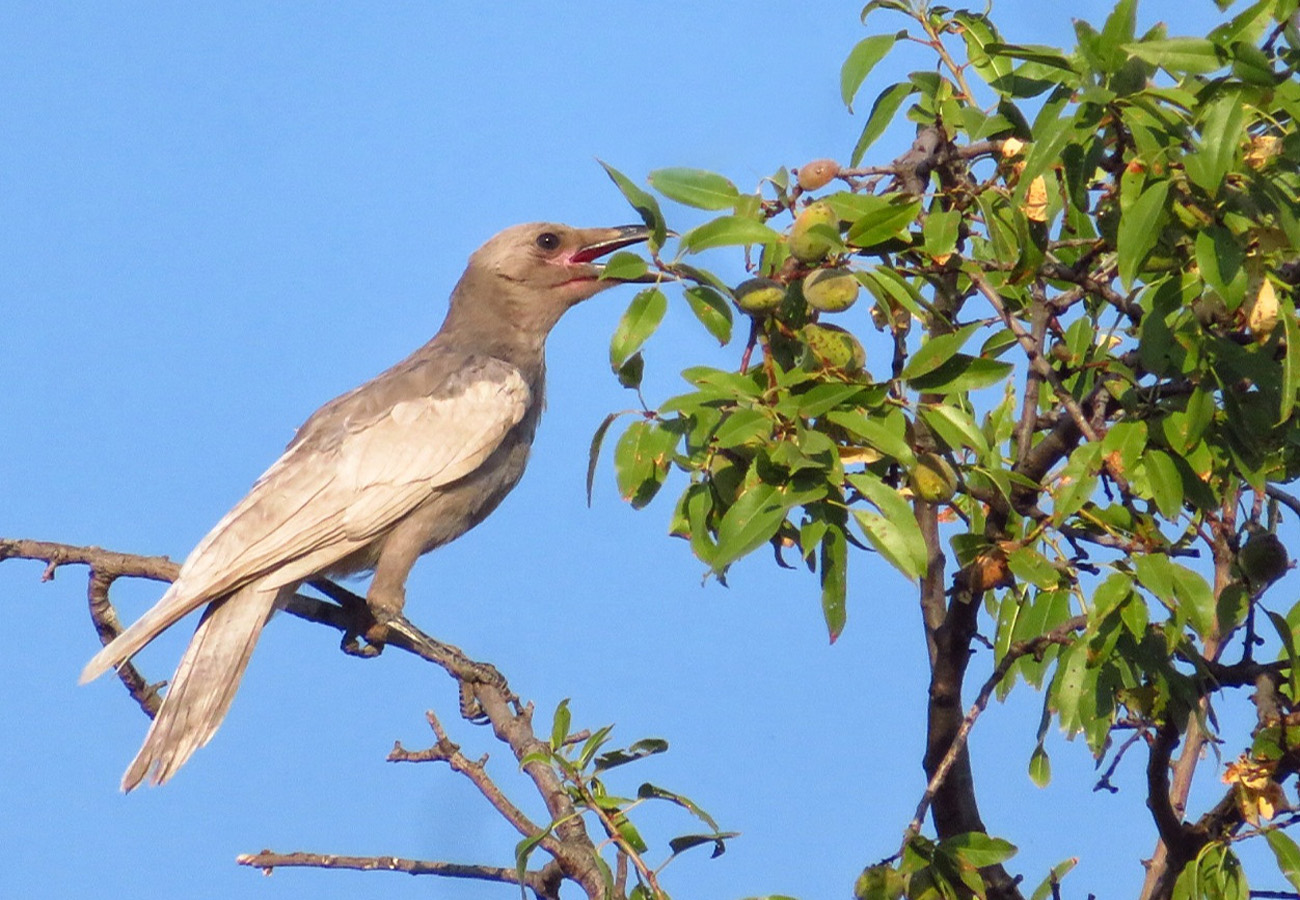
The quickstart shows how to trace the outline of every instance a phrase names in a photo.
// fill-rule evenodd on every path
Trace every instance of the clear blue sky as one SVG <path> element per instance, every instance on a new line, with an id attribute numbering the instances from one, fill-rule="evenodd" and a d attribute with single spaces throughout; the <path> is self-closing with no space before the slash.
<path id="1" fill-rule="evenodd" d="M 276 455 L 309 412 L 407 354 L 435 331 L 467 254 L 502 226 L 541 218 L 591 226 L 635 219 L 594 160 L 600 156 L 635 179 L 668 164 L 717 169 L 746 188 L 780 165 L 847 155 L 862 125 L 838 101 L 838 66 L 863 31 L 853 2 L 472 4 L 468 3 L 3 3 L 0 11 L 0 533 L 182 557 Z M 665 537 L 669 499 L 636 513 L 619 502 L 606 456 L 591 510 L 582 495 L 588 438 L 606 412 L 633 404 L 607 371 L 606 342 L 632 289 L 612 290 L 566 317 L 550 340 L 550 404 L 525 481 L 487 524 L 420 563 L 409 585 L 410 614 L 429 631 L 497 664 L 544 716 L 569 696 L 578 726 L 617 723 L 616 738 L 666 737 L 672 752 L 612 779 L 626 793 L 646 779 L 690 795 L 741 836 L 720 860 L 696 850 L 667 870 L 667 888 L 694 900 L 786 893 L 804 898 L 847 897 L 858 868 L 892 852 L 923 788 L 924 650 L 913 588 L 872 556 L 857 558 L 844 637 L 828 647 L 811 576 L 778 570 L 761 555 L 736 567 L 729 590 L 709 583 L 683 543 Z M 77 688 L 76 675 L 98 644 L 84 610 L 84 571 L 71 567 L 43 585 L 38 564 L 0 565 L 0 605 L 10 630 L 0 662 L 0 897 L 511 897 L 510 888 L 383 875 L 282 870 L 269 880 L 233 864 L 236 854 L 266 848 L 508 864 L 516 837 L 462 780 L 437 766 L 393 766 L 382 761 L 395 738 L 414 748 L 429 742 L 422 711 L 436 708 L 469 751 L 493 749 L 481 730 L 457 719 L 450 681 L 397 652 L 367 663 L 339 654 L 335 634 L 282 616 L 266 632 L 227 724 L 169 786 L 123 797 L 116 787 L 148 724 L 114 681 Z M 1051 739 L 1057 781 L 1039 793 L 1025 775 L 1042 698 L 1022 691 L 983 719 L 973 741 L 987 824 L 1022 848 L 1013 865 L 1033 885 L 1062 857 L 1082 855 L 1069 894 L 1133 894 L 1152 840 L 1136 758 L 1120 778 L 1121 796 L 1096 795 L 1086 748 Z M 739 346 L 718 352 L 678 303 L 647 351 L 651 400 L 676 392 L 680 367 L 703 361 L 735 365 Z M 993 12 L 1011 40 L 1068 42 L 1071 15 L 1100 21 L 1108 5 L 1003 0 Z M 1168 18 L 1174 31 L 1198 32 L 1213 5 L 1149 1 L 1142 23 Z M 151 678 L 168 678 L 189 632 L 182 626 L 141 657 Z M 124 617 L 134 618 L 158 597 L 156 586 L 121 584 L 114 592 Z M 695 827 L 683 817 L 652 818 L 646 830 L 658 843 Z M 892 158 L 910 139 L 900 130 L 881 142 L 879 160 Z M 494 750 L 492 769 L 513 784 L 508 754 Z M 869 97 L 890 79 L 888 61 L 863 89 Z"/>

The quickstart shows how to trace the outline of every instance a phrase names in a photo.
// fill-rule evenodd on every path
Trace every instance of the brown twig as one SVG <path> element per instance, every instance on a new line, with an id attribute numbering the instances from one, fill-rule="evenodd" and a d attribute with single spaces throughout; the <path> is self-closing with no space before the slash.
<path id="1" fill-rule="evenodd" d="M 532 707 L 521 705 L 495 667 L 472 660 L 457 648 L 431 638 L 404 619 L 377 627 L 362 598 L 331 582 L 318 581 L 311 584 L 337 602 L 333 603 L 300 593 L 291 598 L 285 610 L 298 617 L 342 630 L 345 645 L 359 633 L 372 643 L 398 647 L 440 666 L 457 681 L 462 697 L 462 714 L 474 721 L 481 717 L 490 722 L 497 738 L 507 744 L 537 788 L 553 820 L 549 833 L 540 843 L 556 863 L 525 875 L 523 883 L 540 898 L 556 898 L 562 877 L 577 881 L 589 898 L 604 898 L 606 891 L 594 843 L 556 771 L 545 762 L 547 746 L 532 732 Z M 169 582 L 176 578 L 180 566 L 166 557 L 150 557 L 58 543 L 0 538 L 0 559 L 28 559 L 47 563 L 43 580 L 50 580 L 61 565 L 80 564 L 90 567 L 88 594 L 93 621 L 102 641 L 109 642 L 123 630 L 108 595 L 112 583 L 121 576 Z M 239 857 L 239 863 L 268 870 L 282 865 L 398 871 L 521 883 L 513 870 L 405 860 L 394 857 L 353 857 L 305 853 L 279 854 L 269 851 Z M 438 749 L 458 771 L 463 771 L 502 815 L 523 833 L 530 836 L 541 831 L 501 793 L 479 764 L 462 757 L 431 715 L 430 720 L 439 739 Z M 159 706 L 157 686 L 151 686 L 128 664 L 118 674 L 135 700 L 150 716 Z"/>
<path id="2" fill-rule="evenodd" d="M 976 699 L 963 721 L 945 755 L 931 777 L 914 815 L 905 832 L 904 844 L 917 834 L 931 803 L 965 746 L 971 729 L 988 704 L 996 687 L 1006 676 L 1016 661 L 1027 655 L 1036 655 L 1052 644 L 1067 644 L 1073 639 L 1073 633 L 1087 626 L 1086 616 L 1076 616 L 1048 632 L 1035 638 L 1014 643 L 982 687 Z"/>
<path id="3" fill-rule="evenodd" d="M 522 885 L 532 890 L 538 898 L 558 898 L 556 873 L 545 869 L 525 872 L 521 881 L 515 869 L 482 865 L 455 864 L 446 862 L 418 860 L 387 856 L 365 857 L 299 852 L 281 853 L 265 850 L 258 853 L 239 855 L 236 860 L 237 864 L 263 870 L 263 874 L 270 875 L 276 868 L 303 867 L 368 871 L 387 871 L 415 875 L 437 875 L 445 877 Z"/>

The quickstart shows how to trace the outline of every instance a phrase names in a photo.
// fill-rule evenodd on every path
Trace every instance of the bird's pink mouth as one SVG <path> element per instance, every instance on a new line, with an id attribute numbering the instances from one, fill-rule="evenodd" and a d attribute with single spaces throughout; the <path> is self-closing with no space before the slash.
<path id="1" fill-rule="evenodd" d="M 579 248 L 569 258 L 570 264 L 581 264 L 590 263 L 597 259 L 622 248 L 648 240 L 649 231 L 643 226 L 636 226 L 626 226 L 610 229 L 611 237 Z"/>

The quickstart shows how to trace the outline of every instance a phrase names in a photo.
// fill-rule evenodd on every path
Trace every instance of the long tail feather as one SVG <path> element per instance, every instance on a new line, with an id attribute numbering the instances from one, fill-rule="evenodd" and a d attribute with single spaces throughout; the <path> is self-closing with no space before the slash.
<path id="1" fill-rule="evenodd" d="M 164 630 L 200 606 L 204 602 L 202 598 L 195 599 L 182 593 L 179 582 L 172 585 L 154 607 L 111 642 L 103 647 L 84 667 L 79 680 L 83 684 L 89 682 L 110 669 L 120 666 L 141 650 Z"/>
<path id="2" fill-rule="evenodd" d="M 156 786 L 168 780 L 196 749 L 209 741 L 226 715 L 262 628 L 274 610 L 280 590 L 248 586 L 208 607 L 180 663 L 159 711 L 150 728 L 143 745 L 123 776 L 122 789 L 129 792 L 148 776 Z"/>

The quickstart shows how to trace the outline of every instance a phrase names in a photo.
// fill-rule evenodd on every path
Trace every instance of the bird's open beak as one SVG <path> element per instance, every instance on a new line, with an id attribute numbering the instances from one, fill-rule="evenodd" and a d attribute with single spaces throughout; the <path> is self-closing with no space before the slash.
<path id="1" fill-rule="evenodd" d="M 643 225 L 628 225 L 609 228 L 589 229 L 584 232 L 585 242 L 570 257 L 570 263 L 578 263 L 590 265 L 599 275 L 604 266 L 595 260 L 622 248 L 648 240 L 651 234 L 650 230 Z M 644 282 L 651 282 L 659 280 L 659 274 L 652 271 L 638 277 L 629 279 L 611 279 L 615 281 Z"/>

